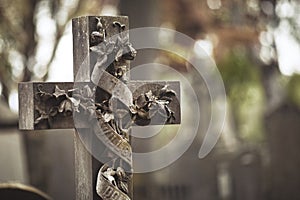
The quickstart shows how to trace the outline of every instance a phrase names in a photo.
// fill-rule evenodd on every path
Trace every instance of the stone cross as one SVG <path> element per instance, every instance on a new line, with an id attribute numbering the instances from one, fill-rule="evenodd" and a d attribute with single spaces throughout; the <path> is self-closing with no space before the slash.
<path id="1" fill-rule="evenodd" d="M 103 200 L 116 199 L 132 199 L 132 153 L 129 134 L 131 125 L 180 124 L 180 86 L 178 81 L 153 81 L 149 82 L 143 81 L 129 81 L 129 61 L 135 57 L 136 51 L 129 42 L 128 27 L 128 18 L 124 16 L 85 16 L 72 19 L 73 41 L 74 82 L 46 82 L 19 83 L 19 128 L 23 130 L 60 129 L 68 129 L 75 128 L 74 138 L 75 150 L 75 176 L 76 200 L 82 200 L 99 199 L 99 195 Z"/>

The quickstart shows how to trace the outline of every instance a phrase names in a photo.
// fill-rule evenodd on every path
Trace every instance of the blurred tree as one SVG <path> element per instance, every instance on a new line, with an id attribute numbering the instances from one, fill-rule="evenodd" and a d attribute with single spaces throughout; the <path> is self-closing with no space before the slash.
<path id="1" fill-rule="evenodd" d="M 265 193 L 264 199 L 299 199 L 300 175 L 298 169 L 300 165 L 298 153 L 299 149 L 299 122 L 300 87 L 299 80 L 300 64 L 299 55 L 300 39 L 299 35 L 300 3 L 296 0 L 208 0 L 204 1 L 196 0 L 166 0 L 162 9 L 164 14 L 162 18 L 165 24 L 187 34 L 197 40 L 211 42 L 214 47 L 214 57 L 225 84 L 230 111 L 233 115 L 236 128 L 236 137 L 240 139 L 243 148 L 253 147 L 258 149 L 263 156 L 265 167 Z M 173 60 L 178 68 L 186 68 L 185 63 L 180 60 Z"/>
<path id="2" fill-rule="evenodd" d="M 52 63 L 60 40 L 63 35 L 66 28 L 72 18 L 79 15 L 88 14 L 99 14 L 101 10 L 104 1 L 100 0 L 88 0 L 84 1 L 80 0 L 71 1 L 65 0 L 0 0 L 0 57 L 1 61 L 0 74 L 1 95 L 7 103 L 11 91 L 16 89 L 17 82 L 23 81 L 40 80 L 46 80 L 48 75 L 48 70 Z"/>
<path id="3" fill-rule="evenodd" d="M 270 111 L 286 98 L 282 88 L 287 88 L 292 84 L 282 84 L 289 81 L 290 77 L 284 77 L 279 71 L 283 72 L 278 60 L 284 56 L 278 54 L 278 49 L 282 50 L 283 46 L 278 46 L 278 38 L 281 39 L 281 35 L 277 30 L 286 28 L 289 35 L 299 42 L 299 17 L 300 3 L 294 0 L 248 0 L 244 1 L 238 0 L 208 0 L 204 1 L 194 0 L 165 0 L 161 9 L 163 26 L 166 24 L 171 27 L 188 35 L 196 40 L 205 41 L 212 43 L 214 50 L 212 57 L 214 58 L 223 78 L 227 92 L 229 102 L 233 105 L 233 113 L 237 129 L 237 136 L 243 142 L 249 143 L 263 142 L 264 134 L 263 122 L 265 112 Z M 176 59 L 169 55 L 170 63 L 177 68 L 185 69 L 185 61 Z"/>

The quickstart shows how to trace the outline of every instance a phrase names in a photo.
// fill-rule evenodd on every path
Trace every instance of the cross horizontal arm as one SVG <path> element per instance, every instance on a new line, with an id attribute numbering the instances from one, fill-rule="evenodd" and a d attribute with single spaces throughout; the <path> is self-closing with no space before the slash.
<path id="1" fill-rule="evenodd" d="M 69 129 L 74 128 L 73 111 L 76 100 L 72 95 L 72 94 L 76 88 L 74 88 L 74 83 L 70 82 L 34 82 L 30 83 L 20 83 L 19 86 L 19 128 L 23 130 L 59 129 Z M 177 94 L 172 99 L 168 107 L 173 114 L 171 121 L 152 120 L 149 124 L 153 125 L 164 124 L 180 124 L 180 83 L 176 81 L 133 81 L 128 83 L 127 82 L 127 87 L 131 90 L 134 100 L 140 99 L 141 95 L 152 93 L 154 93 L 159 90 L 163 90 L 166 85 L 169 91 L 173 91 Z M 91 85 L 91 83 L 76 83 L 76 87 L 80 84 L 84 89 L 84 86 Z M 85 128 L 89 127 L 89 124 L 82 124 L 75 126 Z"/>
<path id="2" fill-rule="evenodd" d="M 72 128 L 74 127 L 71 116 L 61 114 L 55 118 L 51 118 L 51 124 L 49 124 L 51 109 L 55 106 L 59 106 L 58 102 L 55 102 L 55 98 L 50 97 L 55 91 L 55 87 L 58 86 L 62 90 L 69 90 L 73 88 L 73 83 L 65 83 L 59 82 L 55 83 L 35 82 L 28 82 L 24 83 L 19 83 L 18 90 L 19 88 L 19 129 L 24 130 L 52 129 L 68 128 Z M 37 126 L 37 122 L 41 122 L 41 124 Z"/>

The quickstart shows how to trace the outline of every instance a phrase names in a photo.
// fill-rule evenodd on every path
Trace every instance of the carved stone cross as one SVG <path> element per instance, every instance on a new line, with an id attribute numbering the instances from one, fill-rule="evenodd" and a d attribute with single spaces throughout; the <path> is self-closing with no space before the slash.
<path id="1" fill-rule="evenodd" d="M 72 22 L 73 34 L 73 40 L 74 82 L 70 83 L 63 82 L 57 83 L 51 82 L 47 83 L 39 82 L 19 83 L 19 128 L 23 130 L 52 129 L 66 129 L 75 128 L 74 138 L 75 146 L 75 162 L 76 200 L 83 200 L 99 199 L 99 195 L 103 200 L 116 199 L 132 199 L 132 154 L 129 134 L 131 125 L 180 124 L 180 89 L 179 82 L 170 82 L 160 81 L 156 82 L 134 81 L 129 81 L 129 61 L 135 57 L 136 52 L 129 42 L 128 29 L 128 18 L 121 16 L 112 17 L 108 16 L 99 17 L 91 16 L 74 18 Z"/>

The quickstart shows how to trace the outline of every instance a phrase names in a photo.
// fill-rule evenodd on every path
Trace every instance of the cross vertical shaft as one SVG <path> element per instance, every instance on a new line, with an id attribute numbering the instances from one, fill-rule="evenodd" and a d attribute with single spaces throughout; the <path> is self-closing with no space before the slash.
<path id="1" fill-rule="evenodd" d="M 128 18 L 123 16 L 110 17 L 106 16 L 101 17 L 87 16 L 73 19 L 72 21 L 73 37 L 73 59 L 74 81 L 76 82 L 94 82 L 94 84 L 98 84 L 97 80 L 93 80 L 95 76 L 98 76 L 96 68 L 101 68 L 106 71 L 108 71 L 107 76 L 112 79 L 116 79 L 117 71 L 121 65 L 124 71 L 129 71 L 129 62 L 121 58 L 117 63 L 112 59 L 110 64 L 107 57 L 109 54 L 106 49 L 105 38 L 110 38 L 122 31 L 128 30 Z M 97 159 L 93 159 L 89 152 L 84 149 L 79 133 L 76 130 L 75 137 L 75 164 L 76 190 L 81 191 L 85 188 L 94 197 L 89 199 L 100 199 L 96 196 L 95 189 L 95 183 L 96 181 L 95 170 L 99 171 L 99 166 L 104 164 L 97 161 Z M 107 100 L 107 96 L 111 95 L 108 91 L 102 90 L 103 86 L 99 84 L 98 90 L 95 98 L 103 100 Z M 128 193 L 129 197 L 132 198 L 132 181 L 130 179 L 128 185 L 129 192 Z M 84 194 L 81 192 L 77 192 L 77 199 L 85 199 Z M 102 44 L 101 54 L 97 50 L 92 52 L 92 49 Z M 92 130 L 86 131 L 82 130 L 80 132 L 89 132 Z M 92 187 L 94 191 L 90 191 Z M 94 135 L 89 137 L 94 138 Z M 110 81 L 108 79 L 103 81 Z"/>

